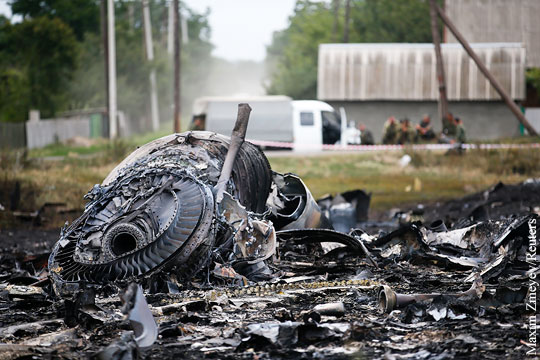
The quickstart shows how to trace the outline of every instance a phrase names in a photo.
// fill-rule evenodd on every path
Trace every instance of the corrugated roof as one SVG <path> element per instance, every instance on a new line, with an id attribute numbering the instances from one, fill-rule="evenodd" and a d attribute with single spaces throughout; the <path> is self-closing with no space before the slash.
<path id="1" fill-rule="evenodd" d="M 357 44 L 321 44 L 319 48 L 318 83 L 318 100 L 438 100 L 438 85 L 436 77 L 436 64 L 433 44 L 427 43 L 416 44 L 408 43 L 361 43 Z M 442 52 L 447 83 L 447 92 L 449 100 L 500 100 L 499 96 L 459 44 L 442 44 Z M 480 43 L 471 45 L 487 67 L 514 99 L 522 99 L 525 94 L 525 47 L 519 43 Z"/>
<path id="2" fill-rule="evenodd" d="M 320 44 L 320 47 L 337 48 L 352 48 L 361 46 L 363 48 L 409 48 L 413 49 L 422 48 L 434 49 L 434 45 L 431 43 L 337 43 L 333 44 Z M 478 43 L 470 44 L 476 48 L 520 48 L 524 46 L 518 42 L 486 42 L 484 43 Z M 461 43 L 441 43 L 442 47 L 450 49 L 457 48 L 462 48 Z"/>

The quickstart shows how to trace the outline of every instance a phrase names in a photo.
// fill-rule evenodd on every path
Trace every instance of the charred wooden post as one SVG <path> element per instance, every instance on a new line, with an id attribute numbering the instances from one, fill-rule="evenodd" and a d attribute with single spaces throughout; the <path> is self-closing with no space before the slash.
<path id="1" fill-rule="evenodd" d="M 181 113 L 180 104 L 181 99 L 180 84 L 180 70 L 181 72 L 180 55 L 181 49 L 179 33 L 179 0 L 173 0 L 174 22 L 173 20 L 174 34 L 174 120 L 174 132 L 179 133 L 181 128 L 180 123 L 180 111 Z"/>
<path id="2" fill-rule="evenodd" d="M 436 63 L 437 77 L 439 85 L 439 114 L 443 129 L 445 125 L 445 121 L 448 111 L 448 101 L 446 93 L 446 84 L 445 77 L 444 66 L 442 58 L 440 42 L 439 29 L 437 18 L 437 11 L 435 7 L 435 0 L 430 0 L 430 6 L 431 28 L 433 42 L 435 50 L 436 59 Z"/>

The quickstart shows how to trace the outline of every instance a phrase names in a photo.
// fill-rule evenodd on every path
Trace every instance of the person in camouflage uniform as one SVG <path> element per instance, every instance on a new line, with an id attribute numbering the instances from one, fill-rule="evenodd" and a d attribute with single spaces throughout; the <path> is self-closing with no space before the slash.
<path id="1" fill-rule="evenodd" d="M 456 134 L 457 128 L 456 124 L 455 119 L 452 113 L 448 112 L 444 118 L 443 119 L 443 128 L 442 132 L 447 136 L 454 137 Z"/>
<path id="2" fill-rule="evenodd" d="M 371 131 L 366 128 L 365 124 L 359 124 L 359 129 L 361 133 L 360 137 L 361 141 L 361 145 L 373 145 L 375 144 L 373 135 Z"/>
<path id="3" fill-rule="evenodd" d="M 397 144 L 405 144 L 414 143 L 415 135 L 416 135 L 415 131 L 410 124 L 410 122 L 408 118 L 403 118 L 405 119 L 400 120 L 400 125 L 401 125 L 398 133 Z"/>
<path id="4" fill-rule="evenodd" d="M 433 139 L 435 139 L 436 136 L 433 130 L 430 121 L 431 123 L 430 116 L 426 114 L 423 117 L 422 121 L 418 124 L 416 126 L 416 139 L 418 140 L 429 141 Z"/>
<path id="5" fill-rule="evenodd" d="M 396 144 L 397 142 L 398 130 L 398 125 L 395 118 L 396 117 L 390 116 L 384 124 L 383 131 L 382 143 L 385 144 Z"/>
<path id="6" fill-rule="evenodd" d="M 189 130 L 194 131 L 206 130 L 205 129 L 205 115 L 194 115 L 191 122 Z"/>
<path id="7" fill-rule="evenodd" d="M 466 141 L 466 135 L 462 120 L 460 118 L 456 117 L 456 141 L 459 143 L 465 143 Z"/>

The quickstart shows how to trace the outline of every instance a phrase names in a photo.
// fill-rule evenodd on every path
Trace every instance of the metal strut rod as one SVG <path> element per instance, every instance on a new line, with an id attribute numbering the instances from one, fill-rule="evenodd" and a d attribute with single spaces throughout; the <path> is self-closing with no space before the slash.
<path id="1" fill-rule="evenodd" d="M 441 8 L 435 3 L 433 4 L 440 18 L 464 48 L 468 54 L 474 61 L 480 70 L 489 81 L 522 125 L 526 128 L 530 135 L 538 136 L 538 134 L 534 128 L 529 123 L 521 111 L 508 95 L 496 79 L 492 75 L 483 63 L 470 46 L 464 37 L 457 29 Z"/>
<path id="2" fill-rule="evenodd" d="M 216 201 L 216 203 L 220 203 L 223 198 L 223 194 L 225 191 L 227 183 L 230 177 L 236 156 L 245 139 L 251 108 L 247 103 L 242 103 L 238 105 L 238 113 L 237 118 L 231 137 L 231 141 L 221 172 L 220 176 L 214 190 Z"/>

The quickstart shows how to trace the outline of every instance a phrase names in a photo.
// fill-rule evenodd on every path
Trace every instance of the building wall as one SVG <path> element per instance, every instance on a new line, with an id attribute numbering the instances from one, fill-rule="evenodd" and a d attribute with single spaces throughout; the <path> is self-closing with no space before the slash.
<path id="1" fill-rule="evenodd" d="M 424 114 L 430 114 L 433 127 L 436 132 L 440 132 L 442 127 L 438 116 L 438 105 L 436 101 L 357 101 L 353 102 L 333 101 L 326 101 L 337 109 L 345 107 L 348 121 L 354 121 L 358 124 L 363 123 L 372 131 L 376 141 L 381 142 L 383 125 L 388 117 L 395 116 L 397 120 L 407 116 L 413 125 L 418 124 Z M 463 120 L 468 139 L 492 139 L 519 135 L 519 122 L 503 102 L 450 102 L 449 108 L 452 113 Z"/>
<path id="2" fill-rule="evenodd" d="M 527 67 L 540 67 L 540 18 L 540 0 L 445 0 L 445 9 L 448 16 L 468 42 L 519 42 L 524 44 L 527 50 Z M 446 42 L 458 42 L 448 29 L 445 29 Z"/>
<path id="3" fill-rule="evenodd" d="M 540 133 L 540 108 L 526 108 L 525 111 L 525 115 L 527 119 L 531 125 L 537 132 L 538 133 Z"/>

